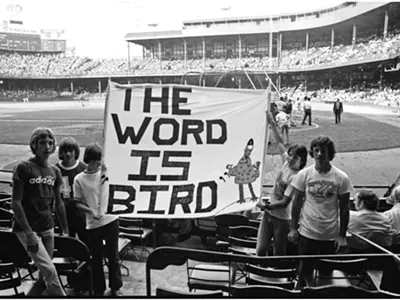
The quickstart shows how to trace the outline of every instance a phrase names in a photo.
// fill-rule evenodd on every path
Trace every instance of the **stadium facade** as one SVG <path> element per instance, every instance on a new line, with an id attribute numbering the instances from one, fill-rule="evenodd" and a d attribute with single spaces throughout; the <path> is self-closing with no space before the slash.
<path id="1" fill-rule="evenodd" d="M 385 42 L 389 35 L 400 34 L 400 2 L 347 2 L 340 5 L 322 10 L 272 16 L 193 20 L 183 21 L 181 30 L 126 33 L 125 39 L 129 47 L 131 43 L 143 46 L 143 59 L 149 58 L 158 60 L 157 67 L 147 74 L 138 74 L 139 65 L 128 64 L 127 75 L 110 74 L 91 76 L 71 76 L 15 78 L 2 77 L 3 88 L 22 87 L 27 85 L 34 90 L 39 86 L 52 88 L 58 90 L 70 86 L 72 91 L 76 90 L 75 85 L 87 86 L 104 91 L 109 79 L 122 83 L 178 83 L 235 88 L 252 88 L 263 89 L 267 87 L 266 74 L 280 87 L 295 86 L 301 82 L 309 91 L 323 88 L 350 87 L 357 85 L 376 83 L 376 87 L 382 87 L 382 82 L 399 81 L 398 60 L 400 49 L 400 42 L 390 51 L 383 53 L 372 53 L 358 58 L 356 54 L 342 62 L 335 61 L 321 65 L 315 64 L 322 52 L 336 57 L 341 56 L 340 51 L 357 48 L 359 44 L 375 39 Z M 233 60 L 246 62 L 248 59 L 265 57 L 265 65 L 255 70 L 245 64 L 228 69 L 219 67 L 216 62 Z M 302 57 L 293 57 L 289 69 L 285 64 L 291 51 L 302 49 Z M 179 61 L 184 67 L 178 72 L 167 72 L 172 62 Z M 191 69 L 188 62 L 199 61 L 201 65 L 195 70 Z"/>

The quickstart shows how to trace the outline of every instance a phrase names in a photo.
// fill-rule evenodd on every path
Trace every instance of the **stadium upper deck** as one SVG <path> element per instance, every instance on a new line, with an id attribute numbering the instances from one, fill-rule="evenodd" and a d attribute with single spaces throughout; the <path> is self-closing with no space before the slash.
<path id="1" fill-rule="evenodd" d="M 103 91 L 109 78 L 121 83 L 182 83 L 211 86 L 222 86 L 236 88 L 266 88 L 265 72 L 280 87 L 295 86 L 302 83 L 306 90 L 345 88 L 377 88 L 382 89 L 388 86 L 397 90 L 399 86 L 400 71 L 400 3 L 347 2 L 341 5 L 323 10 L 268 17 L 240 18 L 184 21 L 182 30 L 163 32 L 131 33 L 126 36 L 127 43 L 137 43 L 143 45 L 151 55 L 140 60 L 129 59 L 96 59 L 76 56 L 66 57 L 48 53 L 32 52 L 0 51 L 0 90 L 11 91 L 28 89 L 35 91 L 42 89 L 73 93 L 82 90 Z M 237 69 L 247 74 L 236 74 Z M 247 79 L 254 76 L 253 84 Z M 271 49 L 272 59 L 268 59 Z M 269 34 L 271 27 L 273 35 Z"/>
<path id="2" fill-rule="evenodd" d="M 268 17 L 232 18 L 183 21 L 182 30 L 133 33 L 128 33 L 124 39 L 129 43 L 135 43 L 144 47 L 144 55 L 149 54 L 153 57 L 163 60 L 174 59 L 185 60 L 189 59 L 224 58 L 239 58 L 251 56 L 271 56 L 281 59 L 283 50 L 304 49 L 308 52 L 313 47 L 329 47 L 333 50 L 336 45 L 351 45 L 355 48 L 357 43 L 368 41 L 374 35 L 386 40 L 388 33 L 399 27 L 400 3 L 370 2 L 347 2 L 329 9 Z"/>

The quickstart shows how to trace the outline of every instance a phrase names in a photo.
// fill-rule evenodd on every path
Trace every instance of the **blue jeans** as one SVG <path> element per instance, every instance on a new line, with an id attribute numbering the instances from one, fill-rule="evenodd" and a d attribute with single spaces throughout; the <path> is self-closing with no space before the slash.
<path id="1" fill-rule="evenodd" d="M 46 289 L 46 296 L 66 296 L 65 292 L 61 284 L 55 267 L 52 261 L 52 259 L 54 248 L 54 229 L 50 229 L 42 232 L 34 233 L 38 241 L 38 251 L 34 253 L 27 250 L 27 238 L 24 232 L 16 232 L 16 234 L 29 255 L 32 259 L 39 270 L 39 277 L 27 294 L 27 296 L 41 296 Z"/>
<path id="2" fill-rule="evenodd" d="M 263 216 L 258 233 L 257 240 L 257 245 L 256 252 L 258 256 L 266 256 L 268 252 L 270 245 L 272 237 L 273 237 L 273 242 L 274 256 L 282 256 L 286 255 L 287 245 L 288 240 L 287 237 L 289 232 L 290 226 L 290 220 L 280 219 L 270 215 L 268 212 L 264 212 Z"/>
<path id="3" fill-rule="evenodd" d="M 316 240 L 305 237 L 299 234 L 298 241 L 298 251 L 299 255 L 314 255 L 335 254 L 335 248 L 334 241 L 326 240 L 328 241 L 322 240 Z M 302 288 L 305 284 L 312 285 L 313 271 L 315 267 L 312 260 L 300 260 L 299 265 L 298 273 L 299 277 L 299 281 L 298 288 Z"/>
<path id="4" fill-rule="evenodd" d="M 103 295 L 106 288 L 103 266 L 103 252 L 108 259 L 109 277 L 109 287 L 113 290 L 119 290 L 123 285 L 119 261 L 118 243 L 119 237 L 119 226 L 118 219 L 108 224 L 98 228 L 88 230 L 89 240 L 91 248 L 93 273 L 93 284 L 95 295 L 99 296 Z M 105 248 L 103 242 L 103 241 L 105 241 Z"/>

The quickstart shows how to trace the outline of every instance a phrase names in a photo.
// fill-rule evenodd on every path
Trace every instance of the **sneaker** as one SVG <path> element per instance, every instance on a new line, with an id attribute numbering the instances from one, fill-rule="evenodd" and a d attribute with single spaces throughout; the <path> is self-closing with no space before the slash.
<path id="1" fill-rule="evenodd" d="M 119 289 L 120 290 L 111 290 L 111 297 L 120 297 L 124 296 L 123 292 Z"/>
<path id="2" fill-rule="evenodd" d="M 104 297 L 120 297 L 124 296 L 121 290 L 119 289 L 117 290 L 108 290 L 108 291 L 104 293 Z"/>

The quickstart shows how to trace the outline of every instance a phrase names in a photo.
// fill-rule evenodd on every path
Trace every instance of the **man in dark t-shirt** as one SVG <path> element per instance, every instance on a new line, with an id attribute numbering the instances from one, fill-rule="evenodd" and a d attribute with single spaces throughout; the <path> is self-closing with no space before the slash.
<path id="1" fill-rule="evenodd" d="M 26 161 L 22 161 L 14 168 L 13 177 L 12 208 L 14 213 L 12 229 L 15 233 L 39 270 L 39 277 L 27 294 L 28 297 L 39 296 L 46 290 L 46 295 L 51 297 L 58 296 L 66 296 L 65 292 L 61 284 L 55 267 L 52 261 L 54 246 L 54 230 L 53 207 L 55 207 L 56 212 L 60 220 L 60 225 L 64 233 L 68 236 L 68 228 L 66 218 L 65 208 L 60 193 L 60 187 L 62 183 L 61 174 L 58 168 L 48 162 L 49 156 L 54 152 L 56 147 L 54 134 L 49 128 L 38 128 L 33 131 L 30 141 L 30 147 L 34 156 Z"/>

